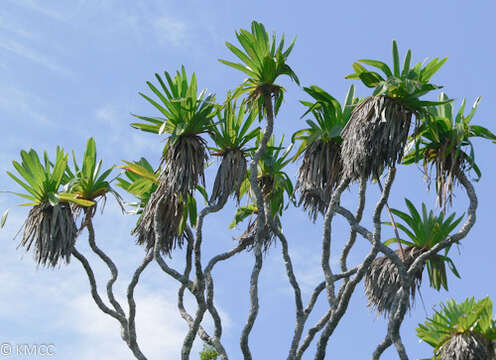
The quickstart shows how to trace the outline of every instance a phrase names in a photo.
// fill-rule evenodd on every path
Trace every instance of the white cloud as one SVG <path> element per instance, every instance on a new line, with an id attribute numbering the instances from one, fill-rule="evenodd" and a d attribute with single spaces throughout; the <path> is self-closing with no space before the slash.
<path id="1" fill-rule="evenodd" d="M 136 297 L 137 305 L 137 313 L 136 322 L 138 343 L 143 353 L 150 358 L 161 358 L 165 360 L 177 360 L 180 356 L 180 347 L 187 329 L 186 323 L 180 318 L 175 304 L 168 301 L 166 297 L 153 292 L 149 292 Z M 69 303 L 69 318 L 60 319 L 62 328 L 70 327 L 79 334 L 80 349 L 74 358 L 83 360 L 100 358 L 105 354 L 111 354 L 114 360 L 126 360 L 130 358 L 130 351 L 120 337 L 120 328 L 118 323 L 112 318 L 100 312 L 88 294 L 82 294 Z"/>
<path id="2" fill-rule="evenodd" d="M 17 5 L 38 13 L 48 17 L 55 20 L 62 22 L 68 22 L 68 18 L 63 14 L 59 12 L 52 9 L 48 8 L 46 2 L 41 7 L 39 2 L 35 2 L 34 0 L 8 0 Z"/>
<path id="3" fill-rule="evenodd" d="M 157 18 L 154 22 L 154 26 L 157 36 L 160 41 L 164 43 L 168 43 L 174 46 L 179 46 L 184 45 L 187 39 L 188 28 L 185 22 L 172 18 L 166 16 Z"/>
<path id="4" fill-rule="evenodd" d="M 8 31 L 18 36 L 23 37 L 29 39 L 34 39 L 38 38 L 38 35 L 32 32 L 27 30 L 18 23 L 12 20 L 15 18 L 12 14 L 2 13 L 4 14 L 0 14 L 0 29 Z"/>
<path id="5" fill-rule="evenodd" d="M 3 253 L 2 260 L 3 266 L 0 272 L 0 317 L 4 326 L 0 326 L 4 341 L 15 342 L 49 342 L 54 344 L 59 358 L 70 358 L 76 360 L 86 360 L 104 358 L 111 358 L 115 360 L 126 360 L 131 358 L 130 351 L 120 336 L 120 327 L 116 320 L 101 312 L 93 301 L 89 292 L 86 276 L 75 259 L 74 265 L 64 266 L 54 271 L 42 269 L 36 271 L 31 261 L 19 261 L 17 257 L 9 257 L 10 247 Z M 175 286 L 168 286 L 174 281 L 164 278 L 165 287 L 158 289 L 147 285 L 147 281 L 143 279 L 137 287 L 135 297 L 137 305 L 136 323 L 138 342 L 143 353 L 149 358 L 158 358 L 166 360 L 175 360 L 180 358 L 181 345 L 187 330 L 187 325 L 179 315 L 176 303 Z M 197 353 L 202 346 L 196 341 L 192 353 Z M 106 303 L 104 286 L 100 286 L 100 294 Z M 127 302 L 119 295 L 123 307 L 127 312 Z M 186 300 L 187 307 L 195 308 Z M 155 267 L 158 275 L 163 276 Z"/>
<path id="6" fill-rule="evenodd" d="M 51 70 L 60 74 L 68 76 L 72 75 L 72 72 L 59 64 L 53 59 L 49 57 L 23 45 L 15 41 L 11 40 L 4 39 L 0 39 L 0 48 L 6 50 L 24 58 L 47 68 Z"/>
<path id="7" fill-rule="evenodd" d="M 14 88 L 0 87 L 0 108 L 9 114 L 15 114 L 17 117 L 21 114 L 28 117 L 32 122 L 33 120 L 38 124 L 44 126 L 50 126 L 55 125 L 48 117 L 37 109 L 45 105 L 44 101 L 36 95 Z"/>
<path id="8" fill-rule="evenodd" d="M 135 157 L 138 154 L 142 154 L 147 151 L 155 151 L 160 144 L 158 138 L 154 141 L 149 141 L 145 134 L 136 130 L 132 130 L 129 125 L 129 114 L 119 110 L 115 105 L 107 104 L 99 108 L 95 112 L 95 117 L 99 120 L 102 127 L 102 133 L 105 133 L 105 146 L 109 146 L 113 150 L 118 149 L 119 155 L 128 157 L 131 156 Z"/>

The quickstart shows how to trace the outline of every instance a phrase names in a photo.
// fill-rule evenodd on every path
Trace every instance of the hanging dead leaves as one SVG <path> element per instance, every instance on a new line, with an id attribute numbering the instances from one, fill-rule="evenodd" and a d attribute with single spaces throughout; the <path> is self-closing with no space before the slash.
<path id="1" fill-rule="evenodd" d="M 355 108 L 349 121 L 341 133 L 343 140 L 341 154 L 343 161 L 343 176 L 353 181 L 359 179 L 363 176 L 367 178 L 375 177 L 381 174 L 384 168 L 394 166 L 401 161 L 408 136 L 412 115 L 412 111 L 392 98 L 384 96 L 373 96 L 368 98 Z"/>

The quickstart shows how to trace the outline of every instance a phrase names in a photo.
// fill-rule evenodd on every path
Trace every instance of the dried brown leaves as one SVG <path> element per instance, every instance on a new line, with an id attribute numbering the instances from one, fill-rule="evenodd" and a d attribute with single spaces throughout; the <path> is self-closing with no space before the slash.
<path id="1" fill-rule="evenodd" d="M 391 310 L 394 301 L 401 286 L 401 282 L 398 268 L 387 256 L 382 256 L 377 258 L 373 261 L 369 270 L 365 277 L 365 293 L 368 298 L 368 306 L 374 309 L 379 313 L 384 315 Z M 415 247 L 404 248 L 405 259 L 404 263 L 407 268 L 414 262 L 416 258 L 422 254 L 425 250 Z M 416 289 L 420 286 L 424 264 L 419 269 L 413 276 L 410 291 L 410 297 L 413 303 L 415 296 Z M 395 252 L 400 255 L 399 249 Z M 410 302 L 407 307 L 410 308 Z"/>
<path id="2" fill-rule="evenodd" d="M 401 160 L 408 135 L 412 114 L 408 109 L 391 98 L 383 96 L 375 96 L 367 99 L 355 107 L 349 121 L 341 133 L 343 140 L 341 154 L 343 161 L 343 175 L 353 181 L 359 179 L 363 176 L 370 178 L 380 174 L 385 167 L 392 167 Z"/>
<path id="3" fill-rule="evenodd" d="M 23 237 L 18 247 L 25 247 L 27 253 L 34 242 L 34 256 L 37 264 L 49 267 L 55 267 L 61 260 L 69 263 L 77 234 L 77 229 L 69 203 L 61 202 L 54 206 L 50 205 L 47 201 L 32 208 L 21 230 L 24 229 Z"/>

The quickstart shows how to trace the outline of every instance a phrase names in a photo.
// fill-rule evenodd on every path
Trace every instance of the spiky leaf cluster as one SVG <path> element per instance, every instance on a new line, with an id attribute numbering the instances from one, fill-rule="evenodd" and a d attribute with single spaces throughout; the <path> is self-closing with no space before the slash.
<path id="1" fill-rule="evenodd" d="M 478 301 L 473 298 L 471 298 L 459 303 L 453 299 L 447 300 L 445 304 L 441 304 L 441 309 L 436 311 L 434 315 L 418 326 L 417 331 L 417 336 L 433 347 L 434 355 L 432 359 L 449 360 L 447 359 L 466 360 L 491 360 L 495 358 L 496 323 L 493 318 L 492 301 L 487 297 Z"/>
<path id="2" fill-rule="evenodd" d="M 155 229 L 159 230 L 161 251 L 168 254 L 176 242 L 181 242 L 186 223 L 176 220 L 184 218 L 183 214 L 192 206 L 193 192 L 197 186 L 204 183 L 204 169 L 208 158 L 206 142 L 200 135 L 210 131 L 214 125 L 212 119 L 217 111 L 213 95 L 205 96 L 205 90 L 198 95 L 196 77 L 194 73 L 189 80 L 183 66 L 174 79 L 165 71 L 166 84 L 158 74 L 157 76 L 162 92 L 151 83 L 147 83 L 149 87 L 159 99 L 160 103 L 143 94 L 140 94 L 157 109 L 165 118 L 150 117 L 134 115 L 147 123 L 132 123 L 133 127 L 160 135 L 165 133 L 169 135 L 162 156 L 163 166 L 160 173 L 155 191 L 151 193 L 149 200 L 143 209 L 142 218 L 137 227 L 139 242 L 147 244 L 147 250 L 155 247 L 151 242 L 155 237 Z"/>
<path id="3" fill-rule="evenodd" d="M 291 154 L 292 144 L 286 148 L 282 147 L 283 137 L 276 147 L 274 137 L 271 137 L 258 165 L 257 181 L 265 201 L 268 205 L 269 212 L 266 216 L 271 216 L 275 225 L 280 224 L 280 217 L 283 211 L 290 203 L 294 203 L 294 187 L 287 173 L 284 171 L 286 166 L 291 162 Z M 241 196 L 247 194 L 250 202 L 249 205 L 240 207 L 237 209 L 234 220 L 230 227 L 234 227 L 247 218 L 257 214 L 258 210 L 249 182 L 249 173 L 241 186 Z M 238 239 L 248 242 L 255 240 L 257 218 L 249 223 L 247 229 Z M 267 250 L 273 242 L 275 236 L 267 223 L 264 228 L 264 249 Z M 264 134 L 260 133 L 257 139 L 257 145 Z"/>
<path id="4" fill-rule="evenodd" d="M 56 267 L 60 260 L 69 261 L 77 234 L 77 230 L 69 203 L 86 207 L 95 205 L 93 201 L 79 198 L 76 193 L 62 192 L 61 188 L 67 168 L 68 154 L 61 149 L 57 148 L 55 162 L 51 162 L 46 152 L 44 152 L 43 163 L 36 152 L 32 148 L 29 152 L 21 151 L 21 164 L 16 161 L 12 162 L 20 177 L 7 171 L 8 175 L 26 190 L 29 194 L 13 193 L 32 202 L 23 205 L 32 207 L 21 229 L 23 236 L 19 246 L 25 247 L 28 252 L 34 246 L 34 255 L 36 263 L 40 265 Z"/>
<path id="5" fill-rule="evenodd" d="M 314 119 L 306 121 L 309 127 L 293 133 L 292 142 L 300 140 L 301 143 L 294 157 L 294 161 L 304 154 L 302 163 L 298 171 L 298 177 L 295 189 L 300 191 L 299 205 L 303 204 L 304 209 L 309 212 L 310 217 L 315 221 L 318 214 L 324 212 L 328 204 L 332 190 L 336 187 L 341 177 L 342 168 L 341 149 L 342 140 L 340 136 L 341 131 L 350 118 L 354 105 L 359 101 L 355 97 L 354 86 L 350 87 L 346 96 L 343 108 L 337 100 L 324 90 L 314 85 L 304 89 L 314 100 L 314 102 L 300 101 L 307 109 L 302 118 L 311 113 Z"/>
<path id="6" fill-rule="evenodd" d="M 357 79 L 361 80 L 363 84 L 369 88 L 374 88 L 372 96 L 383 96 L 395 99 L 395 101 L 407 107 L 409 111 L 417 113 L 422 113 L 426 106 L 438 104 L 438 102 L 420 100 L 421 97 L 434 90 L 442 88 L 443 87 L 430 83 L 430 79 L 442 66 L 446 62 L 447 57 L 441 59 L 435 58 L 426 64 L 419 62 L 412 67 L 411 63 L 412 51 L 408 50 L 403 62 L 403 66 L 400 65 L 400 59 L 397 42 L 393 40 L 392 52 L 393 62 L 393 70 L 383 61 L 365 59 L 359 60 L 353 64 L 354 73 L 346 76 L 347 79 Z M 368 70 L 361 64 L 372 66 L 381 71 L 383 75 L 377 72 Z"/>
<path id="7" fill-rule="evenodd" d="M 248 93 L 250 102 L 257 103 L 260 111 L 260 116 L 267 115 L 267 110 L 266 101 L 270 101 L 271 96 L 275 101 L 275 113 L 277 113 L 283 99 L 284 88 L 274 83 L 280 75 L 287 75 L 299 85 L 298 78 L 286 61 L 293 48 L 296 38 L 291 43 L 288 48 L 284 49 L 284 34 L 278 44 L 275 33 L 270 37 L 263 24 L 253 21 L 251 24 L 251 32 L 243 29 L 236 33 L 237 39 L 242 48 L 242 50 L 228 42 L 225 43 L 228 48 L 242 63 L 235 63 L 230 61 L 218 59 L 220 62 L 241 71 L 249 76 L 243 83 L 237 91 L 236 95 Z"/>
<path id="8" fill-rule="evenodd" d="M 97 153 L 95 140 L 91 137 L 87 142 L 86 148 L 83 156 L 81 168 L 77 163 L 74 151 L 73 154 L 73 159 L 74 173 L 68 166 L 66 170 L 66 187 L 70 193 L 75 194 L 77 199 L 89 200 L 95 202 L 94 206 L 90 208 L 86 208 L 87 212 L 91 209 L 90 213 L 93 217 L 96 209 L 96 199 L 101 198 L 106 199 L 106 195 L 110 193 L 114 196 L 122 207 L 120 195 L 112 188 L 109 177 L 115 167 L 113 166 L 107 169 L 102 172 L 102 168 L 103 159 L 97 161 Z M 77 214 L 81 210 L 81 206 L 72 206 Z"/>
<path id="9" fill-rule="evenodd" d="M 136 197 L 138 202 L 130 204 L 137 208 L 132 212 L 140 215 L 135 228 L 131 233 L 138 237 L 137 244 L 144 245 L 147 252 L 152 251 L 154 247 L 156 235 L 155 220 L 156 212 L 146 211 L 152 207 L 160 214 L 159 231 L 161 239 L 159 246 L 162 252 L 168 254 L 177 244 L 181 247 L 187 234 L 185 232 L 188 220 L 193 227 L 196 223 L 197 212 L 196 201 L 193 196 L 188 196 L 185 201 L 176 194 L 177 197 L 172 197 L 172 201 L 164 202 L 160 204 L 155 203 L 159 198 L 153 195 L 158 191 L 160 194 L 160 186 L 159 177 L 160 169 L 155 170 L 145 158 L 141 158 L 138 162 L 127 162 L 126 160 L 124 165 L 118 167 L 125 169 L 125 179 L 121 175 L 117 180 L 119 186 Z M 203 188 L 198 188 L 203 195 L 204 192 Z"/>
<path id="10" fill-rule="evenodd" d="M 401 160 L 409 131 L 412 115 L 420 116 L 426 112 L 426 106 L 439 104 L 439 102 L 419 100 L 422 96 L 441 87 L 430 83 L 430 79 L 441 67 L 447 58 L 440 60 L 436 58 L 426 64 L 418 63 L 411 68 L 411 50 L 407 52 L 401 68 L 397 43 L 393 39 L 393 71 L 386 63 L 376 60 L 361 59 L 353 64 L 355 72 L 347 76 L 348 79 L 360 79 L 368 88 L 375 88 L 372 95 L 355 108 L 350 120 L 342 133 L 343 140 L 342 155 L 344 164 L 343 175 L 353 180 L 379 176 L 384 168 L 393 166 Z M 377 68 L 383 72 L 384 77 L 376 72 L 367 70 L 361 63 Z"/>
<path id="11" fill-rule="evenodd" d="M 450 234 L 463 219 L 463 215 L 456 219 L 456 213 L 453 213 L 446 217 L 443 210 L 437 215 L 431 210 L 428 212 L 425 204 L 423 202 L 421 213 L 418 211 L 410 200 L 406 199 L 405 200 L 409 213 L 406 213 L 392 208 L 390 211 L 405 223 L 398 223 L 395 225 L 408 236 L 409 240 L 400 239 L 400 242 L 410 247 L 415 247 L 419 249 L 428 250 L 447 238 Z M 426 260 L 426 264 L 431 287 L 439 291 L 441 287 L 448 291 L 446 264 L 455 276 L 460 277 L 460 276 L 451 258 L 447 256 L 450 249 L 449 246 L 445 248 L 444 255 L 436 254 Z M 398 239 L 392 238 L 385 242 L 386 246 L 393 243 Z M 385 223 L 391 225 L 391 223 Z"/>
<path id="12" fill-rule="evenodd" d="M 428 184 L 430 183 L 430 170 L 435 169 L 435 185 L 438 204 L 445 209 L 447 204 L 451 204 L 453 189 L 457 179 L 456 175 L 457 171 L 474 171 L 479 179 L 481 172 L 475 161 L 475 153 L 471 138 L 478 137 L 495 141 L 496 135 L 484 127 L 470 124 L 480 101 L 480 96 L 476 99 L 469 113 L 465 114 L 466 102 L 464 98 L 461 105 L 455 115 L 453 103 L 447 103 L 449 97 L 442 92 L 439 97 L 439 102 L 444 104 L 427 107 L 428 112 L 422 124 L 418 130 L 411 138 L 410 147 L 411 151 L 404 156 L 403 164 L 422 163 Z"/>
<path id="13" fill-rule="evenodd" d="M 247 162 L 246 158 L 253 148 L 248 147 L 249 142 L 256 138 L 260 128 L 250 129 L 257 115 L 256 111 L 248 109 L 244 100 L 238 108 L 235 100 L 228 96 L 221 111 L 218 112 L 218 120 L 216 126 L 212 128 L 211 136 L 215 143 L 215 147 L 210 149 L 213 155 L 222 157 L 221 163 L 217 172 L 210 200 L 211 203 L 215 203 L 221 200 L 226 200 L 229 195 L 233 194 L 239 203 L 241 185 L 246 176 L 247 168 Z"/>

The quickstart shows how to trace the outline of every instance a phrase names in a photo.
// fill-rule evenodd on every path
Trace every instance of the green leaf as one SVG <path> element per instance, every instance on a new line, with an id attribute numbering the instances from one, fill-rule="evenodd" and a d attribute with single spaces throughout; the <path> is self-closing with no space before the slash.
<path id="1" fill-rule="evenodd" d="M 95 205 L 95 202 L 93 201 L 82 199 L 78 199 L 75 194 L 65 193 L 61 193 L 57 194 L 57 201 L 61 200 L 62 201 L 66 201 L 74 203 L 85 207 L 89 207 Z"/>
<path id="2" fill-rule="evenodd" d="M 402 77 L 406 77 L 408 74 L 410 69 L 411 55 L 411 50 L 409 49 L 406 56 L 405 56 L 402 73 L 401 74 Z"/>
<path id="3" fill-rule="evenodd" d="M 240 64 L 220 59 L 218 61 L 226 65 L 241 71 L 249 76 L 253 77 L 257 77 L 257 74 L 251 70 L 247 67 Z"/>
<path id="4" fill-rule="evenodd" d="M 362 59 L 357 61 L 367 65 L 373 66 L 381 70 L 386 76 L 388 78 L 392 77 L 392 73 L 388 65 L 383 62 L 375 60 L 366 59 Z"/>
<path id="5" fill-rule="evenodd" d="M 389 246 L 389 245 L 398 243 L 398 239 L 394 237 L 385 241 L 384 244 L 385 246 Z M 416 244 L 410 241 L 404 240 L 405 239 L 400 239 L 400 242 L 405 245 L 410 246 L 415 246 Z"/>
<path id="6" fill-rule="evenodd" d="M 56 206 L 60 201 L 59 197 L 55 196 L 55 194 L 53 193 L 49 193 L 48 195 L 48 199 L 49 203 L 53 206 Z"/>
<path id="7" fill-rule="evenodd" d="M 3 228 L 4 227 L 8 216 L 9 210 L 6 210 L 2 215 L 0 219 L 0 228 Z"/>
<path id="8" fill-rule="evenodd" d="M 400 71 L 399 54 L 396 40 L 393 40 L 393 53 L 392 51 L 393 57 L 393 72 L 395 77 L 400 77 Z"/>
<path id="9" fill-rule="evenodd" d="M 202 186 L 198 185 L 197 184 L 196 188 L 200 193 L 202 196 L 204 200 L 205 204 L 208 204 L 208 194 L 207 192 Z"/>
<path id="10" fill-rule="evenodd" d="M 197 222 L 197 207 L 195 198 L 192 196 L 188 198 L 188 211 L 191 225 L 194 226 L 196 226 Z"/>
<path id="11" fill-rule="evenodd" d="M 83 176 L 87 178 L 91 178 L 93 177 L 93 173 L 96 165 L 96 144 L 94 139 L 93 138 L 89 138 L 87 142 L 86 149 L 84 154 L 82 168 L 82 172 Z"/>
<path id="12" fill-rule="evenodd" d="M 361 80 L 364 84 L 364 85 L 370 88 L 374 88 L 378 86 L 382 81 L 384 81 L 380 75 L 376 73 L 372 72 L 363 72 L 359 74 L 360 81 Z"/>

